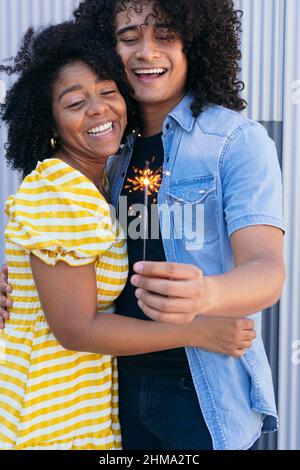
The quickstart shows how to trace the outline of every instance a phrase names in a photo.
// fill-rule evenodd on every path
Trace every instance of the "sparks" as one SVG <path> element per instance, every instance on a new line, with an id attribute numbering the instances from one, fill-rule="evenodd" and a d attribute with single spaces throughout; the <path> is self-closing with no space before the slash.
<path id="1" fill-rule="evenodd" d="M 124 189 L 128 189 L 130 193 L 138 191 L 142 191 L 144 194 L 144 207 L 145 211 L 143 219 L 143 260 L 146 261 L 146 249 L 148 234 L 148 198 L 154 194 L 158 194 L 162 178 L 162 168 L 157 169 L 159 170 L 153 171 L 150 167 L 150 162 L 146 160 L 146 168 L 142 170 L 135 167 L 133 169 L 135 175 L 134 179 L 130 178 L 127 179 L 127 184 Z M 152 203 L 156 204 L 156 199 L 154 199 Z M 155 158 L 153 157 L 151 164 Z M 139 218 L 142 218 L 141 214 Z"/>
<path id="2" fill-rule="evenodd" d="M 161 183 L 162 178 L 162 174 L 161 168 L 155 171 L 149 168 L 149 163 L 146 168 L 142 170 L 135 167 L 134 166 L 133 170 L 136 175 L 134 179 L 130 178 L 126 179 L 128 184 L 124 187 L 132 192 L 140 191 L 145 192 L 148 188 L 148 197 L 158 193 Z"/>

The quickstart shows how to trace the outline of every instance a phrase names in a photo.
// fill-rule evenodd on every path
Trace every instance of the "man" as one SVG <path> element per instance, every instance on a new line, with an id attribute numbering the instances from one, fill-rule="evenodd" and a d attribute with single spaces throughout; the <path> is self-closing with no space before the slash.
<path id="1" fill-rule="evenodd" d="M 140 120 L 133 116 L 140 127 L 127 141 L 120 155 L 111 159 L 108 171 L 113 205 L 121 207 L 119 195 L 126 196 L 128 203 L 128 251 L 132 276 L 118 302 L 118 313 L 144 318 L 144 314 L 154 320 L 179 323 L 188 322 L 198 315 L 236 318 L 254 313 L 275 303 L 279 297 L 284 278 L 284 267 L 282 257 L 282 235 L 280 174 L 274 146 L 261 126 L 236 114 L 246 106 L 239 96 L 240 84 L 237 79 L 239 54 L 238 45 L 239 21 L 231 0 L 122 1 L 86 0 L 76 11 L 77 20 L 94 23 L 108 41 L 114 41 L 122 59 L 139 108 Z M 276 431 L 277 419 L 270 371 L 260 337 L 260 312 L 253 316 L 259 336 L 251 347 L 251 335 L 245 335 L 240 349 L 248 349 L 240 359 L 191 348 L 119 358 L 120 416 L 124 449 L 249 449 L 258 438 L 261 431 Z M 156 212 L 151 210 L 148 220 L 149 234 L 155 227 L 155 213 L 160 219 L 160 236 L 147 241 L 147 262 L 141 262 L 144 246 L 142 240 L 134 240 L 129 236 L 136 205 L 144 201 L 144 194 L 133 187 L 137 174 L 148 174 L 146 161 L 150 162 L 151 171 L 161 175 L 158 197 L 149 191 L 149 206 L 157 200 Z"/>

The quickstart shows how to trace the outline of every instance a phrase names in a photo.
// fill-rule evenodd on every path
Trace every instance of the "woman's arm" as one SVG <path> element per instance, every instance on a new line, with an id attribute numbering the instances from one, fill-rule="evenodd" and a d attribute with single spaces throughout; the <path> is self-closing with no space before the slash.
<path id="1" fill-rule="evenodd" d="M 213 324 L 205 317 L 196 319 L 192 323 L 184 325 L 175 325 L 156 322 L 138 320 L 114 314 L 105 314 L 97 313 L 96 296 L 96 279 L 95 268 L 92 264 L 80 267 L 71 267 L 61 261 L 54 267 L 49 266 L 36 257 L 32 255 L 31 260 L 32 271 L 45 316 L 53 334 L 65 349 L 115 355 L 131 355 L 164 350 L 187 346 L 196 346 L 210 348 L 216 352 L 241 356 L 250 345 L 255 336 L 252 321 L 242 319 L 234 325 L 230 320 L 222 324 L 222 333 L 217 325 L 221 322 L 216 318 Z M 215 350 L 216 339 L 223 336 L 224 340 L 219 341 L 218 351 Z"/>
<path id="2" fill-rule="evenodd" d="M 95 268 L 93 264 L 77 267 L 72 267 L 63 262 L 59 262 L 55 267 L 49 266 L 38 258 L 32 255 L 31 264 L 33 275 L 45 316 L 52 332 L 63 347 L 70 350 L 74 350 L 115 355 L 131 355 L 185 346 L 193 339 L 188 334 L 188 330 L 152 322 L 137 320 L 114 314 L 105 314 L 97 313 L 97 304 L 96 279 Z"/>

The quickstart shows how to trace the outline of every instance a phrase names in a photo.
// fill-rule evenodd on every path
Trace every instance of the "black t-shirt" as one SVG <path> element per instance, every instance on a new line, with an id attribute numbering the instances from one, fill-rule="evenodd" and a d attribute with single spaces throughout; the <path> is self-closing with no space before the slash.
<path id="1" fill-rule="evenodd" d="M 162 135 L 160 134 L 151 137 L 137 139 L 121 195 L 127 196 L 128 216 L 128 227 L 138 217 L 136 213 L 132 215 L 130 209 L 134 204 L 144 204 L 145 199 L 144 192 L 138 189 L 134 190 L 138 184 L 138 179 L 146 168 L 146 161 L 150 164 L 149 168 L 154 176 L 157 175 L 155 189 L 148 198 L 148 234 L 156 234 L 156 238 L 152 239 L 150 235 L 146 244 L 146 259 L 149 261 L 166 261 L 160 230 L 153 230 L 152 224 L 158 226 L 157 191 L 161 182 L 164 153 L 162 139 Z M 134 356 L 118 357 L 119 366 L 134 369 L 140 374 L 161 376 L 168 377 L 176 377 L 185 374 L 189 372 L 189 366 L 184 347 L 176 349 L 150 353 Z M 126 287 L 117 301 L 117 313 L 122 315 L 144 320 L 152 321 L 146 317 L 138 305 L 135 293 L 136 288 L 131 285 L 130 279 L 133 274 L 133 265 L 137 262 L 143 260 L 143 250 L 144 244 L 142 238 L 136 239 L 131 238 L 129 229 L 128 234 L 129 275 Z M 153 205 L 152 210 L 152 218 L 151 215 L 151 205 Z"/>

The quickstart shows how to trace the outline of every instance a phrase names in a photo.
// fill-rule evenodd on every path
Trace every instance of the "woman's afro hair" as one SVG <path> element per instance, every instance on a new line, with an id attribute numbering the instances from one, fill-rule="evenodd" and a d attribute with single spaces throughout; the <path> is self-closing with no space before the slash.
<path id="1" fill-rule="evenodd" d="M 24 36 L 21 47 L 12 64 L 8 65 L 7 61 L 0 65 L 0 71 L 9 74 L 18 73 L 19 77 L 7 94 L 5 103 L 1 105 L 0 112 L 2 119 L 8 126 L 8 140 L 5 146 L 7 161 L 12 168 L 21 171 L 24 176 L 28 174 L 35 168 L 38 161 L 53 157 L 54 151 L 49 144 L 55 127 L 52 111 L 52 88 L 63 66 L 79 60 L 87 64 L 102 80 L 114 80 L 125 98 L 130 111 L 132 104 L 129 95 L 132 91 L 128 85 L 123 65 L 115 50 L 106 38 L 102 38 L 94 32 L 91 26 L 78 25 L 73 22 L 67 22 L 38 31 L 29 28 Z"/>

